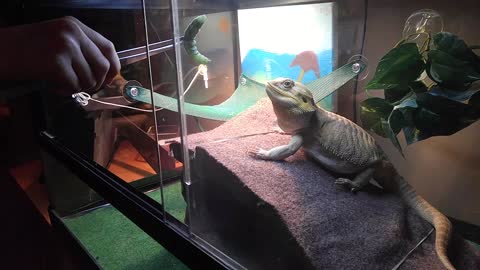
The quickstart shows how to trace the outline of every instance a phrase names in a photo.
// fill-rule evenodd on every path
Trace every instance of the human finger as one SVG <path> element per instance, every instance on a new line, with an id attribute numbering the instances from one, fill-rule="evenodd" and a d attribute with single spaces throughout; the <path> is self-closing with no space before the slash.
<path id="1" fill-rule="evenodd" d="M 105 57 L 99 49 L 91 40 L 87 38 L 81 45 L 81 48 L 83 55 L 88 63 L 95 78 L 96 82 L 92 89 L 97 90 L 103 85 L 105 81 L 110 68 L 110 63 Z"/>
<path id="2" fill-rule="evenodd" d="M 104 55 L 108 60 L 110 64 L 110 67 L 105 80 L 107 82 L 105 83 L 110 83 L 117 74 L 119 74 L 121 66 L 118 57 L 117 53 L 113 44 L 113 43 L 109 42 L 103 49 L 102 51 Z"/>
<path id="3" fill-rule="evenodd" d="M 65 57 L 57 61 L 61 71 L 55 76 L 57 76 L 56 82 L 59 89 L 55 91 L 64 94 L 69 94 L 79 92 L 81 88 L 79 79 L 76 72 L 74 70 L 71 61 L 68 61 Z"/>
<path id="4" fill-rule="evenodd" d="M 72 56 L 72 65 L 73 69 L 76 74 L 78 79 L 79 79 L 79 83 L 80 89 L 87 91 L 94 89 L 96 87 L 97 83 L 90 65 L 89 64 L 84 56 L 81 52 L 76 53 L 78 54 Z"/>
<path id="5" fill-rule="evenodd" d="M 75 21 L 89 39 L 95 44 L 105 57 L 109 61 L 110 67 L 105 79 L 105 83 L 109 83 L 119 72 L 121 67 L 120 62 L 117 55 L 114 44 L 109 40 L 104 37 L 99 33 L 95 31 L 83 23 L 79 20 L 73 17 L 68 17 L 69 19 Z"/>

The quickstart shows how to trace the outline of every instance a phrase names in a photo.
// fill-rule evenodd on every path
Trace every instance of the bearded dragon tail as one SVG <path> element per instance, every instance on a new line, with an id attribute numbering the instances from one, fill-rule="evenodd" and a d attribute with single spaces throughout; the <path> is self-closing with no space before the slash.
<path id="1" fill-rule="evenodd" d="M 436 252 L 441 262 L 442 262 L 446 269 L 451 270 L 455 270 L 455 268 L 450 261 L 447 255 L 447 249 L 451 233 L 451 224 L 447 217 L 416 193 L 414 189 L 400 176 L 396 176 L 395 179 L 398 185 L 400 194 L 409 205 L 416 210 L 418 214 L 435 227 L 435 246 Z"/>

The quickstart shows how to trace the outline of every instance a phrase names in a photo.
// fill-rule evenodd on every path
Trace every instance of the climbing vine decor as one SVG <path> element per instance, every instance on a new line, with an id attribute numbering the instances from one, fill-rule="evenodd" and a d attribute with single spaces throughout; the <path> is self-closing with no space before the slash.
<path id="1" fill-rule="evenodd" d="M 389 138 L 398 149 L 402 151 L 397 135 L 402 131 L 408 145 L 435 135 L 450 135 L 468 126 L 480 118 L 480 94 L 478 84 L 474 83 L 480 79 L 480 57 L 472 51 L 479 47 L 470 47 L 459 37 L 449 32 L 441 32 L 434 34 L 423 32 L 415 35 L 424 35 L 424 43 L 419 45 L 410 41 L 408 36 L 402 40 L 380 60 L 373 78 L 366 84 L 366 90 L 369 97 L 361 103 L 361 119 L 364 127 L 383 137 Z M 371 90 L 383 90 L 384 98 L 371 97 Z"/>

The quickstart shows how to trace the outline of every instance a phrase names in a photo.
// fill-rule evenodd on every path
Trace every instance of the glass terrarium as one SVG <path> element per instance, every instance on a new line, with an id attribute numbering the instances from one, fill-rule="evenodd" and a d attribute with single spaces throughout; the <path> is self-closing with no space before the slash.
<path id="1" fill-rule="evenodd" d="M 316 3 L 280 3 L 252 1 L 239 1 L 232 6 L 226 5 L 199 6 L 195 3 L 182 2 L 172 6 L 174 34 L 176 45 L 178 84 L 178 108 L 182 125 L 182 137 L 178 139 L 176 159 L 181 159 L 184 171 L 182 186 L 187 208 L 186 226 L 196 240 L 214 253 L 228 259 L 228 264 L 235 268 L 260 269 L 290 269 L 295 267 L 308 268 L 315 266 L 305 253 L 307 248 L 301 227 L 309 222 L 295 222 L 305 212 L 298 200 L 302 193 L 308 190 L 307 186 L 295 185 L 293 180 L 302 178 L 275 163 L 262 162 L 249 155 L 249 149 L 255 147 L 271 147 L 282 144 L 290 135 L 281 135 L 265 88 L 268 82 L 280 77 L 287 78 L 303 83 L 312 90 L 316 102 L 328 111 L 338 111 L 345 103 L 340 102 L 333 93 L 342 86 L 348 92 L 353 92 L 357 77 L 367 66 L 360 54 L 363 13 L 362 5 L 353 1 Z M 155 106 L 164 101 L 161 96 L 153 95 Z M 150 96 L 143 88 L 137 96 Z M 160 107 L 170 107 L 166 104 Z"/>
<path id="2" fill-rule="evenodd" d="M 113 82 L 96 94 L 76 93 L 68 103 L 53 101 L 49 133 L 75 152 L 85 155 L 145 196 L 139 196 L 160 213 L 162 222 L 187 241 L 226 268 L 239 269 L 438 269 L 454 264 L 474 267 L 478 252 L 456 234 L 450 248 L 461 250 L 463 255 L 447 257 L 442 241 L 447 238 L 448 216 L 475 223 L 478 219 L 447 208 L 438 211 L 414 193 L 414 188 L 436 207 L 448 204 L 452 200 L 440 192 L 433 194 L 425 190 L 425 183 L 415 182 L 419 174 L 413 156 L 426 152 L 426 148 L 411 150 L 410 144 L 427 142 L 436 135 L 449 136 L 473 123 L 478 117 L 478 91 L 471 87 L 478 79 L 480 62 L 473 51 L 456 62 L 445 56 L 432 62 L 427 57 L 439 50 L 438 33 L 445 33 L 444 19 L 434 10 L 409 11 L 404 18 L 405 26 L 398 30 L 398 43 L 378 45 L 367 39 L 367 35 L 378 41 L 389 29 L 375 25 L 378 33 L 368 32 L 368 20 L 378 22 L 386 12 L 395 13 L 395 8 L 378 7 L 365 1 L 346 0 L 332 1 L 161 1 L 145 0 L 123 9 L 131 24 L 124 22 L 130 39 L 105 35 L 123 46 L 116 46 L 123 68 Z M 50 173 L 50 184 L 56 208 L 67 222 L 92 213 L 104 202 L 93 189 L 79 182 L 74 185 Z M 461 83 L 463 95 L 443 94 L 446 62 L 471 73 Z M 439 111 L 461 108 L 469 119 L 461 125 L 451 117 L 442 123 Z M 391 174 L 381 175 L 382 179 L 368 184 L 379 164 L 388 163 Z M 458 39 L 452 37 L 444 43 L 457 42 L 452 51 L 467 50 Z M 449 101 L 428 103 L 427 95 L 449 97 Z M 445 125 L 447 129 L 434 129 L 434 125 Z M 390 181 L 395 192 L 387 192 Z M 463 104 L 451 107 L 450 100 Z"/>

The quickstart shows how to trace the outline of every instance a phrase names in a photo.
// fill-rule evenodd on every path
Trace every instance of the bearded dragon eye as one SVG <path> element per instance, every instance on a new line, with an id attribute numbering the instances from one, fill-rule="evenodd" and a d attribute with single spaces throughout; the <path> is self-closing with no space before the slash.
<path id="1" fill-rule="evenodd" d="M 284 82 L 282 83 L 285 88 L 290 88 L 294 86 L 294 82 L 291 80 L 284 80 L 286 81 L 282 81 Z"/>

